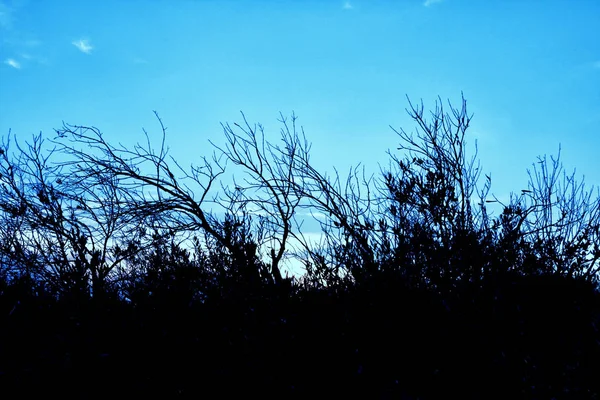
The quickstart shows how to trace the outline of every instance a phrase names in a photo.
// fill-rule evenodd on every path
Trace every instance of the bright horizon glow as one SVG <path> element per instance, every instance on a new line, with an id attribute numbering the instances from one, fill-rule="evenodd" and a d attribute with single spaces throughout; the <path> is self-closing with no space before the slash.
<path id="1" fill-rule="evenodd" d="M 477 139 L 483 172 L 492 176 L 492 193 L 506 200 L 511 191 L 517 193 L 527 185 L 527 171 L 540 155 L 556 155 L 561 144 L 564 169 L 585 177 L 587 185 L 600 185 L 600 24 L 600 2 L 590 0 L 572 1 L 469 2 L 464 0 L 350 1 L 151 1 L 105 2 L 0 0 L 0 131 L 4 138 L 10 130 L 22 142 L 39 132 L 52 139 L 62 122 L 99 127 L 109 142 L 131 144 L 144 141 L 142 126 L 154 137 L 160 137 L 159 126 L 152 112 L 156 110 L 168 128 L 167 141 L 171 154 L 185 166 L 212 152 L 209 142 L 224 143 L 220 122 L 241 122 L 241 110 L 251 123 L 263 123 L 268 140 L 279 141 L 279 111 L 288 116 L 294 111 L 312 146 L 311 158 L 318 170 L 331 172 L 334 166 L 343 174 L 359 162 L 374 173 L 387 164 L 386 150 L 397 148 L 398 139 L 389 126 L 413 131 L 416 125 L 406 116 L 407 96 L 415 103 L 423 99 L 426 110 L 432 109 L 438 96 L 458 107 L 462 90 L 474 116 L 467 140 L 471 146 Z"/>

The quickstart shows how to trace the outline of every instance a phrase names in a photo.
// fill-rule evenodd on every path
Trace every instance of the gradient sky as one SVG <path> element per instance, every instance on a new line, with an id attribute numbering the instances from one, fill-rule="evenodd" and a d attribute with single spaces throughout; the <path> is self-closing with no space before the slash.
<path id="1" fill-rule="evenodd" d="M 237 1 L 130 0 L 120 1 L 0 1 L 0 131 L 5 137 L 10 129 L 22 141 L 41 131 L 51 137 L 62 122 L 100 127 L 108 139 L 131 143 L 143 140 L 142 127 L 155 134 L 159 127 L 151 111 L 156 110 L 168 127 L 168 140 L 172 154 L 186 165 L 211 151 L 207 139 L 223 144 L 220 122 L 237 122 L 243 110 L 250 121 L 264 124 L 268 138 L 278 140 L 280 111 L 287 115 L 295 111 L 313 147 L 312 159 L 319 168 L 329 171 L 333 165 L 342 170 L 359 162 L 376 172 L 378 163 L 387 164 L 386 150 L 397 148 L 398 139 L 389 126 L 411 130 L 415 126 L 406 115 L 407 97 L 433 108 L 437 95 L 458 104 L 462 90 L 474 115 L 469 141 L 478 140 L 483 169 L 492 175 L 494 193 L 505 198 L 510 191 L 520 191 L 528 181 L 526 171 L 540 154 L 556 154 L 561 143 L 564 167 L 584 175 L 589 185 L 600 183 L 600 0 L 542 1 L 391 0 L 311 1 L 289 0 Z"/>

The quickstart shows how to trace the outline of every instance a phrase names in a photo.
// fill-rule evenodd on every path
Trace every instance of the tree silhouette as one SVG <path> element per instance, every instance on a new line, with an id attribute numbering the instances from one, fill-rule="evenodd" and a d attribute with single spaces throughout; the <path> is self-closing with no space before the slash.
<path id="1" fill-rule="evenodd" d="M 378 175 L 367 176 L 360 164 L 343 177 L 336 169 L 332 175 L 318 171 L 309 160 L 311 147 L 295 115 L 281 118 L 280 142 L 269 142 L 262 126 L 251 124 L 242 113 L 241 124 L 223 124 L 224 144 L 212 143 L 212 154 L 187 170 L 168 154 L 166 129 L 159 117 L 160 144 L 156 149 L 146 132 L 146 143 L 129 148 L 109 143 L 97 128 L 64 124 L 55 140 L 43 141 L 41 133 L 24 145 L 6 137 L 0 149 L 0 376 L 6 393 L 59 395 L 76 398 L 103 395 L 188 397 L 249 394 L 270 398 L 305 398 L 318 392 L 326 396 L 427 399 L 451 396 L 466 398 L 597 398 L 600 390 L 596 374 L 600 367 L 600 297 L 598 293 L 600 195 L 563 169 L 559 158 L 540 157 L 529 172 L 529 184 L 503 204 L 492 194 L 492 178 L 484 173 L 475 152 L 468 154 L 467 136 L 471 118 L 464 97 L 458 109 L 439 100 L 431 113 L 409 100 L 407 111 L 417 126 L 414 133 L 392 127 L 400 142 Z M 315 218 L 323 229 L 323 240 L 315 245 L 301 229 L 306 218 Z M 287 261 L 294 258 L 307 268 L 304 275 L 290 278 L 281 273 Z M 487 209 L 491 204 L 501 206 L 498 216 Z M 232 183 L 225 180 L 225 172 L 236 174 Z"/>

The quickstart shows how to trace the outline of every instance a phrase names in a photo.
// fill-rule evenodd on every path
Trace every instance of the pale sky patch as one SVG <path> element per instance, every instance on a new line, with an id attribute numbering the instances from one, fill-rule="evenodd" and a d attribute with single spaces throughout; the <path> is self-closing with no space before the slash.
<path id="1" fill-rule="evenodd" d="M 138 57 L 134 57 L 132 61 L 136 64 L 146 64 L 149 62 L 146 59 Z"/>
<path id="2" fill-rule="evenodd" d="M 43 43 L 39 40 L 35 39 L 24 39 L 12 36 L 14 37 L 7 37 L 2 39 L 3 43 L 17 48 L 23 48 L 21 49 L 27 48 L 29 49 L 40 46 Z"/>
<path id="3" fill-rule="evenodd" d="M 423 4 L 426 7 L 428 7 L 438 3 L 440 3 L 444 0 L 425 0 Z"/>
<path id="4" fill-rule="evenodd" d="M 316 245 L 321 243 L 325 236 L 325 234 L 321 231 L 317 231 L 313 232 L 303 232 L 302 234 L 305 241 L 310 245 Z"/>
<path id="5" fill-rule="evenodd" d="M 600 69 L 600 60 L 597 61 L 593 63 L 593 67 L 597 69 Z"/>
<path id="6" fill-rule="evenodd" d="M 31 62 L 43 65 L 48 65 L 49 63 L 48 59 L 45 57 L 29 53 L 22 53 L 18 56 L 20 56 L 20 58 L 28 62 Z"/>
<path id="7" fill-rule="evenodd" d="M 327 215 L 324 214 L 319 212 L 317 212 L 313 213 L 307 214 L 318 220 L 323 220 L 327 219 Z"/>
<path id="8" fill-rule="evenodd" d="M 78 39 L 80 40 L 73 41 L 72 44 L 76 47 L 82 52 L 87 54 L 91 54 L 92 49 L 93 51 L 93 47 L 89 42 L 89 40 L 85 39 Z"/>
<path id="9" fill-rule="evenodd" d="M 21 67 L 20 63 L 14 59 L 10 58 L 6 60 L 5 59 L 5 64 L 10 66 L 16 69 L 20 69 Z"/>
<path id="10" fill-rule="evenodd" d="M 29 47 L 34 47 L 39 46 L 43 43 L 39 40 L 35 39 L 28 39 L 30 40 L 25 40 L 23 43 L 24 46 Z"/>
<path id="11" fill-rule="evenodd" d="M 12 25 L 12 11 L 4 2 L 0 2 L 0 28 L 6 29 L 7 30 L 11 29 Z"/>
<path id="12" fill-rule="evenodd" d="M 493 141 L 498 137 L 492 133 L 492 131 L 485 129 L 481 129 L 480 126 L 482 124 L 475 124 L 470 130 L 467 146 L 471 148 L 471 145 L 475 145 L 476 140 L 480 146 L 483 140 L 488 142 Z"/>
<path id="13" fill-rule="evenodd" d="M 354 8 L 353 5 L 349 2 L 345 2 L 342 8 L 345 10 L 350 10 Z"/>

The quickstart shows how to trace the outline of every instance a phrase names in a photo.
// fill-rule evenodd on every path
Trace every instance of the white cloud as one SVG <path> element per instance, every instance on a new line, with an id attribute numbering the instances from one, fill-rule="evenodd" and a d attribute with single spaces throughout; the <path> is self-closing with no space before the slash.
<path id="1" fill-rule="evenodd" d="M 89 42 L 89 40 L 85 39 L 80 39 L 71 43 L 76 47 L 82 52 L 88 54 L 90 54 L 93 49 L 93 47 Z"/>
<path id="2" fill-rule="evenodd" d="M 428 7 L 437 3 L 440 3 L 444 0 L 425 0 L 423 4 L 426 7 Z"/>
<path id="3" fill-rule="evenodd" d="M 300 212 L 299 211 L 298 216 L 304 219 L 305 217 L 309 217 L 316 220 L 324 220 L 328 219 L 327 215 L 323 213 L 319 212 L 307 211 L 309 212 Z"/>
<path id="4" fill-rule="evenodd" d="M 5 64 L 6 64 L 16 69 L 20 69 L 21 67 L 20 63 L 17 61 L 11 58 L 5 60 Z"/>
<path id="5" fill-rule="evenodd" d="M 350 2 L 345 2 L 342 8 L 345 10 L 350 10 L 354 8 Z"/>

